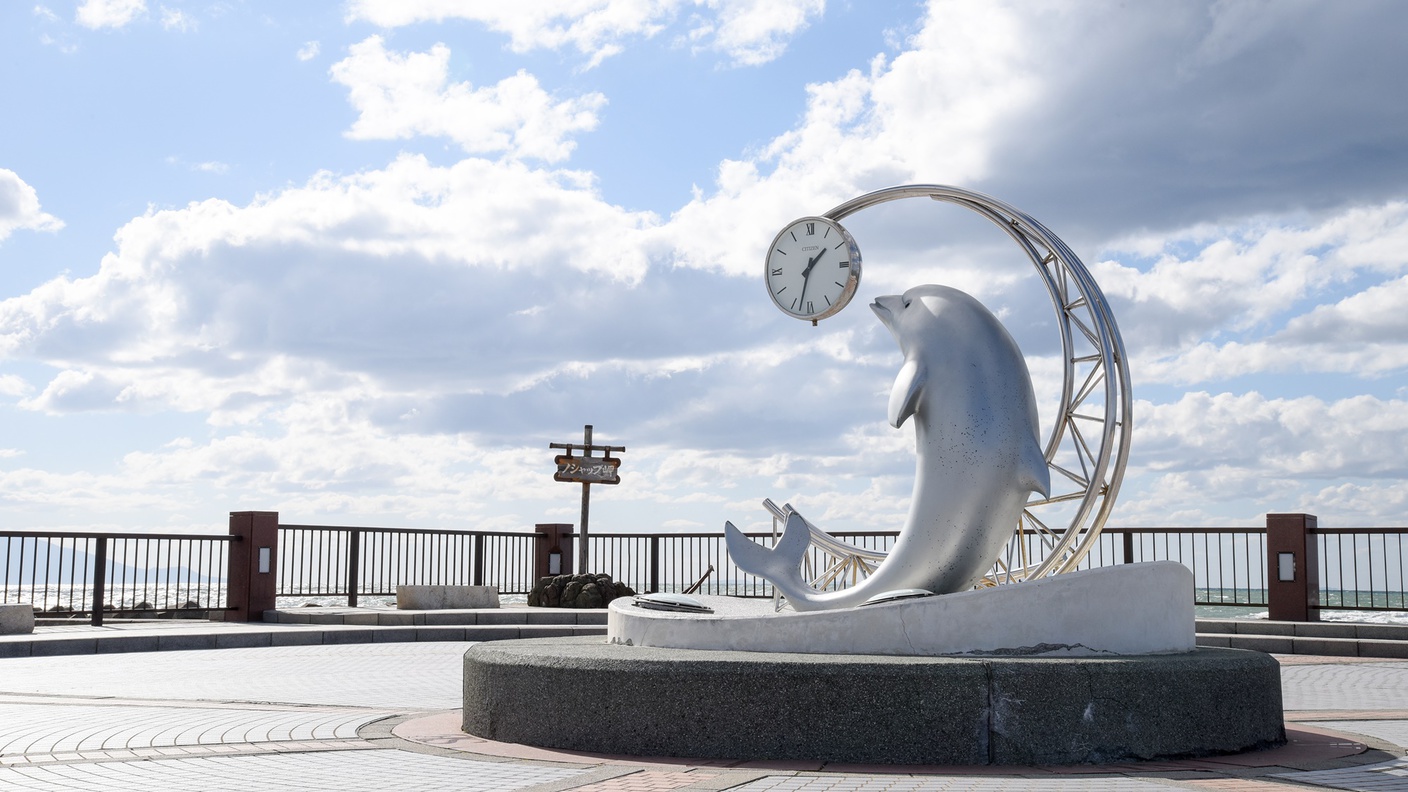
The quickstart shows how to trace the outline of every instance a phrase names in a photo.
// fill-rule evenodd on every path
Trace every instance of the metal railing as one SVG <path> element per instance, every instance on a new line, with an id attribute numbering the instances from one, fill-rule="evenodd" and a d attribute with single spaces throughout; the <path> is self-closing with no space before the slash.
<path id="1" fill-rule="evenodd" d="M 0 531 L 0 603 L 30 603 L 39 617 L 88 617 L 92 625 L 101 625 L 105 616 L 120 618 L 153 618 L 180 615 L 204 616 L 227 608 L 226 573 L 230 536 L 197 534 Z"/>
<path id="2" fill-rule="evenodd" d="M 108 618 L 199 616 L 230 609 L 228 581 L 234 535 L 0 531 L 0 603 L 31 603 L 39 616 L 89 617 L 94 625 Z M 528 594 L 534 583 L 536 533 L 335 526 L 279 525 L 276 596 L 341 596 L 354 606 L 362 596 L 393 596 L 397 585 L 495 585 L 504 594 Z M 1180 561 L 1194 572 L 1196 605 L 1268 607 L 1267 535 L 1259 527 L 1107 527 L 1080 568 L 1159 560 Z M 699 593 L 753 597 L 773 597 L 772 587 L 762 579 L 742 573 L 729 558 L 722 533 L 619 533 L 595 533 L 589 538 L 593 572 L 606 573 L 640 591 L 682 591 L 714 566 Z M 1318 552 L 1319 607 L 1361 610 L 1408 610 L 1408 528 L 1311 528 L 1308 532 Z M 855 547 L 884 552 L 893 547 L 897 532 L 851 532 L 834 535 Z M 1049 538 L 1029 534 L 1010 543 L 997 570 L 1039 553 Z M 803 563 L 812 571 L 839 568 L 834 557 L 813 545 Z M 864 574 L 863 567 L 843 567 L 846 573 L 830 577 L 828 588 L 850 586 Z M 772 533 L 749 533 L 754 540 L 770 546 Z"/>
<path id="3" fill-rule="evenodd" d="M 1408 528 L 1315 528 L 1310 531 L 1317 539 L 1320 574 L 1319 602 L 1322 608 L 1365 610 L 1408 610 L 1408 601 L 1405 597 L 1405 571 L 1408 567 L 1408 548 L 1405 544 Z"/>
<path id="4" fill-rule="evenodd" d="M 280 524 L 277 591 L 277 596 L 345 596 L 349 606 L 357 606 L 359 596 L 394 596 L 397 585 L 494 585 L 503 594 L 528 593 L 533 583 L 533 533 L 492 532 L 366 527 L 293 525 Z"/>

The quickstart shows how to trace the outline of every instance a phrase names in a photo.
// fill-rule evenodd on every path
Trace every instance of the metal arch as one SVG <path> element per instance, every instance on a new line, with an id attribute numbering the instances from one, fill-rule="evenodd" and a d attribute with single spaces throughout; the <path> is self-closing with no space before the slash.
<path id="1" fill-rule="evenodd" d="M 984 582 L 990 584 L 1011 582 L 1074 570 L 1094 546 L 1117 497 L 1128 459 L 1131 434 L 1132 397 L 1124 347 L 1108 303 L 1086 267 L 1064 242 L 1035 219 L 1007 204 L 979 193 L 943 185 L 908 185 L 883 189 L 852 199 L 830 210 L 824 216 L 837 221 L 868 207 L 899 199 L 919 197 L 956 204 L 984 216 L 1008 234 L 1027 254 L 1047 288 L 1055 310 L 1061 338 L 1063 377 L 1060 405 L 1043 453 L 1053 476 L 1050 497 L 1034 496 L 1025 509 L 1007 553 Z M 870 561 L 874 551 L 855 552 L 857 562 Z M 1082 423 L 1100 425 L 1095 434 L 1082 429 Z M 1047 525 L 1058 518 L 1068 521 L 1064 528 Z M 825 547 L 829 555 L 844 552 L 838 547 Z M 832 543 L 846 545 L 813 528 Z"/>

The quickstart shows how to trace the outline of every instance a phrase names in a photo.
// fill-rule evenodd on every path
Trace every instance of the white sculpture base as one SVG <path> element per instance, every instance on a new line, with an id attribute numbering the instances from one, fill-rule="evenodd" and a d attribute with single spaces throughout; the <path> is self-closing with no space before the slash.
<path id="1" fill-rule="evenodd" d="M 848 609 L 800 613 L 774 610 L 771 600 L 702 596 L 696 599 L 714 610 L 713 614 L 676 613 L 639 608 L 627 596 L 611 602 L 608 620 L 609 643 L 668 648 L 816 654 L 926 656 L 971 654 L 1096 656 L 1192 652 L 1195 647 L 1192 572 L 1180 563 L 1163 561 L 1091 569 L 1023 583 Z"/>

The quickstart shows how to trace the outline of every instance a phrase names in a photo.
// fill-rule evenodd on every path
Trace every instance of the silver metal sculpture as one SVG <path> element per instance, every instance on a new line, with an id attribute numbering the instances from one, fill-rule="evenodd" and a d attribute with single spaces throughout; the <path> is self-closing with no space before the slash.
<path id="1" fill-rule="evenodd" d="M 918 455 L 910 514 L 890 555 L 868 579 L 839 591 L 818 592 L 801 577 L 800 567 L 812 536 L 800 514 L 790 514 L 782 538 L 772 550 L 753 543 L 729 522 L 725 531 L 730 555 L 741 570 L 769 579 L 796 611 L 855 606 L 876 595 L 899 589 L 922 589 L 940 594 L 970 589 L 986 572 L 1009 539 L 1031 492 L 1048 493 L 1050 478 L 1040 444 L 1037 407 L 1022 351 L 994 315 L 970 295 L 944 285 L 915 286 L 903 295 L 882 296 L 870 306 L 894 336 L 904 354 L 904 363 L 889 396 L 889 423 L 897 428 L 913 416 Z"/>
<path id="2" fill-rule="evenodd" d="M 866 207 L 904 198 L 925 198 L 955 204 L 986 217 L 1011 237 L 1028 256 L 1047 289 L 1055 310 L 1062 351 L 1063 375 L 1060 402 L 1042 454 L 1051 475 L 1051 490 L 1027 502 L 1008 544 L 980 585 L 1014 582 L 1073 570 L 1093 547 L 1116 499 L 1128 457 L 1132 399 L 1122 340 L 1104 296 L 1078 257 L 1055 235 L 1030 216 L 1006 204 L 979 193 L 941 185 L 910 185 L 875 191 L 837 206 L 824 216 L 835 222 Z M 812 588 L 826 588 L 875 573 L 887 553 L 852 546 L 829 535 L 802 519 L 812 538 L 811 544 L 825 559 Z M 766 501 L 775 518 L 787 521 L 794 512 L 789 505 L 780 509 Z"/>

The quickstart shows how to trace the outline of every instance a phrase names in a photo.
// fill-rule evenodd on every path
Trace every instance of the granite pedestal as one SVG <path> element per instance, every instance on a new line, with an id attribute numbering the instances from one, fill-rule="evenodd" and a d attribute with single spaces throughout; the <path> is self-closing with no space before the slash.
<path id="1" fill-rule="evenodd" d="M 615 754 L 743 760 L 804 759 L 851 763 L 979 765 L 1097 763 L 1233 753 L 1284 741 L 1279 667 L 1268 654 L 1228 649 L 1206 649 L 1167 655 L 1072 657 L 830 655 L 670 649 L 612 644 L 590 637 L 504 641 L 474 645 L 464 656 L 463 729 L 483 738 L 550 748 Z"/>

